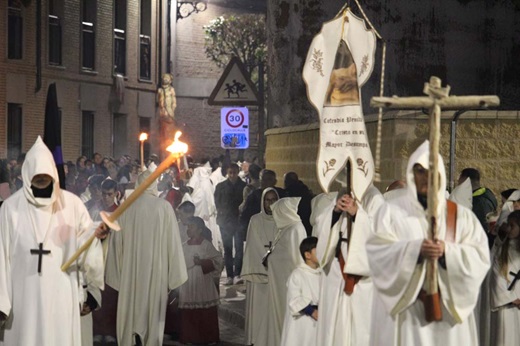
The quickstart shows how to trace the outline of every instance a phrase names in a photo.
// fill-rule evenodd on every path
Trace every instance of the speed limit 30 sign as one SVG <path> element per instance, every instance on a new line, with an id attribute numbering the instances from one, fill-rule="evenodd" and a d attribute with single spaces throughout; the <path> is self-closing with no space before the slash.
<path id="1" fill-rule="evenodd" d="M 221 147 L 225 149 L 244 149 L 249 147 L 249 113 L 247 107 L 227 107 L 221 109 Z"/>

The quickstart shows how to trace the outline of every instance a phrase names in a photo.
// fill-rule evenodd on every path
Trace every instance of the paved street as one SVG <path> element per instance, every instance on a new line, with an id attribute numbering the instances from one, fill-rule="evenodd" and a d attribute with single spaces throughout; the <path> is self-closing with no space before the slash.
<path id="1" fill-rule="evenodd" d="M 222 277 L 220 286 L 221 304 L 219 308 L 219 319 L 220 337 L 221 341 L 219 345 L 226 346 L 240 346 L 244 345 L 245 307 L 245 284 L 229 286 L 222 285 L 226 278 Z M 177 341 L 169 340 L 165 339 L 163 345 L 173 345 L 178 346 L 183 344 Z"/>
<path id="2" fill-rule="evenodd" d="M 220 338 L 221 342 L 217 345 L 228 346 L 240 346 L 244 345 L 245 307 L 245 284 L 229 286 L 223 285 L 226 277 L 222 277 L 220 284 L 221 305 L 219 307 L 219 320 Z M 165 334 L 163 345 L 168 346 L 174 346 L 185 345 L 177 341 L 173 340 L 171 336 Z M 115 346 L 116 342 L 95 342 L 93 346 Z"/>

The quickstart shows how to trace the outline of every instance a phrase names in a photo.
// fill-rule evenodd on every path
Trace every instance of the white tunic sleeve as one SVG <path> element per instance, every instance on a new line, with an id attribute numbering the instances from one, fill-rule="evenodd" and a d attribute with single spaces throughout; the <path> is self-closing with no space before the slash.
<path id="1" fill-rule="evenodd" d="M 460 323 L 466 319 L 473 311 L 478 299 L 480 291 L 480 286 L 486 275 L 490 267 L 490 260 L 487 237 L 480 223 L 472 211 L 464 207 L 458 206 L 457 210 L 456 239 L 455 243 L 445 242 L 445 252 L 446 270 L 441 268 L 439 271 L 439 286 L 441 290 L 441 296 L 445 306 L 456 320 Z M 445 222 L 440 226 L 445 230 Z"/>
<path id="2" fill-rule="evenodd" d="M 404 215 L 400 215 L 398 210 L 385 203 L 376 216 L 374 231 L 369 238 L 366 248 L 373 282 L 388 313 L 397 314 L 413 303 L 421 288 L 419 284 L 424 276 L 424 265 L 417 265 L 420 249 L 424 236 L 419 224 L 416 237 L 400 237 L 401 228 L 410 225 L 395 225 L 392 216 L 404 219 Z"/>
<path id="3" fill-rule="evenodd" d="M 296 268 L 291 274 L 287 282 L 287 300 L 289 309 L 292 316 L 297 316 L 301 314 L 301 310 L 308 306 L 312 301 L 312 295 L 310 291 L 310 288 L 306 286 L 306 282 L 302 279 L 302 274 L 299 268 Z"/>
<path id="4" fill-rule="evenodd" d="M 163 213 L 166 215 L 164 229 L 167 230 L 167 235 L 166 240 L 168 243 L 168 289 L 174 289 L 182 285 L 188 278 L 187 269 L 183 252 L 178 223 L 174 214 L 175 213 Z M 165 206 L 169 208 L 169 205 Z"/>
<path id="5" fill-rule="evenodd" d="M 81 269 L 85 277 L 85 280 L 88 286 L 92 288 L 104 289 L 104 270 L 103 251 L 101 243 L 96 237 L 91 245 L 78 261 L 81 263 Z M 72 200 L 77 204 L 77 214 L 78 248 L 83 244 L 94 234 L 97 224 L 94 224 L 85 206 L 77 199 Z"/>
<path id="6" fill-rule="evenodd" d="M 9 222 L 7 206 L 4 204 L 0 209 L 0 311 L 8 316 L 10 313 L 12 305 L 11 298 L 11 292 L 9 288 L 11 287 L 11 281 L 10 272 L 11 274 L 10 263 L 10 230 L 12 227 Z"/>

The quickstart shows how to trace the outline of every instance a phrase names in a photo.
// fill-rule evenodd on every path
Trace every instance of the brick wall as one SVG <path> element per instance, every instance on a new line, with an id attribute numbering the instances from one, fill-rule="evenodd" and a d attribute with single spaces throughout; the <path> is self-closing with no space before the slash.
<path id="1" fill-rule="evenodd" d="M 97 87 L 98 92 L 95 113 L 95 141 L 94 150 L 108 156 L 112 156 L 112 113 L 123 111 L 112 107 L 111 96 L 113 82 L 113 0 L 97 0 L 96 42 L 96 72 L 90 73 L 81 71 L 80 0 L 63 0 L 64 8 L 62 22 L 63 38 L 62 58 L 63 66 L 56 67 L 48 64 L 47 37 L 47 15 L 48 1 L 42 0 L 42 85 L 41 90 L 35 92 L 36 82 L 36 19 L 36 2 L 32 1 L 29 6 L 23 9 L 24 31 L 24 42 L 23 59 L 19 61 L 7 59 L 6 40 L 0 45 L 0 157 L 5 157 L 7 150 L 7 124 L 6 73 L 25 75 L 26 81 L 26 102 L 23 106 L 23 151 L 27 151 L 33 144 L 36 136 L 43 133 L 44 110 L 48 84 L 57 82 L 59 102 L 62 112 L 62 142 L 64 159 L 75 161 L 81 151 L 81 101 L 80 84 Z M 128 153 L 138 159 L 138 135 L 137 96 L 138 92 L 147 92 L 155 94 L 158 77 L 157 65 L 154 60 L 157 56 L 157 45 L 153 42 L 157 37 L 156 7 L 161 1 L 152 0 L 152 49 L 152 81 L 139 81 L 139 0 L 129 0 L 127 7 L 127 73 L 125 80 L 125 92 L 124 113 L 128 114 Z M 0 4 L 0 16 L 7 19 L 7 2 L 3 0 Z M 6 25 L 0 25 L 0 37 L 7 37 Z M 157 123 L 154 117 L 152 125 L 156 131 Z"/>
<path id="2" fill-rule="evenodd" d="M 520 188 L 520 140 L 517 135 L 520 131 L 520 112 L 490 111 L 464 113 L 457 123 L 455 161 L 455 181 L 463 168 L 472 167 L 481 171 L 481 184 L 491 189 L 498 195 L 503 190 L 510 188 Z M 290 170 L 296 171 L 304 182 L 316 193 L 321 191 L 316 179 L 316 160 L 318 148 L 319 132 L 318 123 L 317 124 L 266 130 L 267 143 L 266 158 L 267 167 L 276 171 L 279 176 Z M 381 182 L 375 185 L 382 190 L 394 180 L 404 178 L 408 157 L 428 136 L 427 118 L 424 114 L 409 112 L 384 114 L 381 153 Z M 444 159 L 447 173 L 449 176 L 450 125 L 453 114 L 447 112 L 442 116 L 440 152 Z M 375 155 L 375 141 L 377 126 L 377 118 L 369 115 L 365 121 L 373 155 Z"/>
<path id="3" fill-rule="evenodd" d="M 175 117 L 181 125 L 184 134 L 182 138 L 190 145 L 189 153 L 196 161 L 207 157 L 211 158 L 224 154 L 225 150 L 220 147 L 220 114 L 221 106 L 210 106 L 206 103 L 210 93 L 224 69 L 219 67 L 206 56 L 204 49 L 204 33 L 203 26 L 208 25 L 211 20 L 223 15 L 228 16 L 232 14 L 236 15 L 244 12 L 240 10 L 226 8 L 210 3 L 206 11 L 192 15 L 184 19 L 179 19 L 176 26 L 174 53 L 174 78 L 187 78 L 200 79 L 199 83 L 205 86 L 204 82 L 209 83 L 207 95 L 177 97 L 177 108 L 175 112 Z M 258 114 L 257 107 L 248 107 L 249 111 L 250 137 L 250 147 L 244 153 L 246 159 L 252 160 L 257 154 L 257 144 Z M 232 149 L 231 154 L 232 161 L 238 158 L 238 152 Z"/>

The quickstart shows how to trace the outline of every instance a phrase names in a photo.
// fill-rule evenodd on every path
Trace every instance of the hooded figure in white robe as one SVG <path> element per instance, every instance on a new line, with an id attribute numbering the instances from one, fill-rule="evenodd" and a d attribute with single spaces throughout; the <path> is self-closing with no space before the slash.
<path id="1" fill-rule="evenodd" d="M 290 198 L 282 198 L 270 206 L 277 229 L 274 240 L 271 246 L 271 251 L 267 259 L 268 273 L 268 305 L 267 328 L 266 332 L 258 335 L 255 345 L 260 346 L 279 346 L 281 341 L 282 332 L 286 308 L 286 304 L 287 288 L 286 283 L 292 271 L 298 266 L 303 263 L 299 250 L 299 246 L 302 240 L 306 238 L 306 231 L 297 212 L 300 197 L 294 197 Z"/>
<path id="2" fill-rule="evenodd" d="M 321 231 L 320 226 L 324 226 L 317 223 L 317 221 L 324 209 L 329 207 L 327 206 L 334 204 L 337 198 L 337 192 L 331 192 L 329 193 L 321 193 L 314 197 L 311 201 L 311 214 L 309 220 L 312 227 L 313 227 L 312 232 L 312 236 L 319 237 Z"/>
<path id="3" fill-rule="evenodd" d="M 471 182 L 470 178 L 466 178 L 466 180 L 454 188 L 449 197 L 449 201 L 450 200 L 471 210 L 473 205 L 473 194 Z"/>
<path id="4" fill-rule="evenodd" d="M 374 231 L 367 243 L 367 251 L 372 277 L 376 292 L 373 304 L 371 341 L 371 345 L 478 345 L 478 339 L 473 310 L 477 302 L 480 286 L 490 266 L 490 262 L 487 237 L 480 223 L 471 210 L 457 205 L 456 233 L 454 242 L 444 242 L 444 253 L 439 263 L 437 276 L 441 301 L 442 321 L 428 323 L 425 319 L 423 302 L 417 298 L 425 283 L 426 263 L 420 256 L 423 243 L 428 237 L 427 211 L 419 201 L 413 170 L 415 164 L 419 164 L 425 169 L 429 169 L 429 143 L 427 140 L 413 153 L 408 162 L 406 173 L 408 195 L 389 200 L 380 209 L 376 217 Z M 443 161 L 439 154 L 439 168 L 440 182 L 438 191 L 429 191 L 438 195 L 438 239 L 444 241 L 446 236 L 446 205 L 445 194 L 446 178 Z"/>
<path id="5" fill-rule="evenodd" d="M 120 271 L 106 277 L 107 284 L 119 291 L 117 317 L 117 337 L 119 345 L 133 345 L 138 335 L 143 345 L 150 346 L 157 346 L 162 345 L 166 312 L 168 301 L 168 291 L 177 288 L 187 280 L 187 271 L 178 229 L 177 221 L 171 205 L 165 200 L 157 197 L 157 184 L 155 180 L 146 190 L 118 219 L 122 231 L 112 233 L 115 251 L 115 267 Z M 151 173 L 147 170 L 138 177 L 137 185 L 141 184 Z"/>
<path id="6" fill-rule="evenodd" d="M 93 233 L 95 228 L 86 208 L 78 197 L 67 191 L 62 191 L 59 187 L 59 180 L 53 156 L 39 136 L 34 145 L 27 153 L 22 169 L 23 187 L 3 203 L 0 212 L 0 311 L 8 317 L 0 335 L 0 345 L 49 346 L 64 345 L 81 346 L 80 309 L 87 298 L 81 286 L 85 282 L 90 283 L 91 287 L 103 288 L 103 256 L 99 241 L 95 239 L 86 255 L 82 255 L 65 273 L 60 268 Z M 44 174 L 53 178 L 48 192 L 52 191 L 50 197 L 36 197 L 31 184 L 34 176 Z M 42 254 L 33 253 L 39 249 L 51 252 Z"/>
<path id="7" fill-rule="evenodd" d="M 211 171 L 211 167 L 208 162 L 204 166 L 195 168 L 193 172 L 193 176 L 190 179 L 187 185 L 193 189 L 191 196 L 192 200 L 191 201 L 195 206 L 195 212 L 194 216 L 198 216 L 204 220 L 207 227 L 211 230 L 212 238 L 212 243 L 217 250 L 223 250 L 223 247 L 221 235 L 219 227 L 216 222 L 216 208 L 214 198 L 215 187 L 210 179 Z"/>
<path id="8" fill-rule="evenodd" d="M 513 210 L 514 212 L 513 202 L 519 200 L 520 198 L 520 190 L 515 190 L 508 198 L 501 208 L 501 211 L 498 219 L 496 223 L 497 230 L 502 224 L 507 223 L 507 219 L 509 215 Z"/>
<path id="9" fill-rule="evenodd" d="M 496 244 L 496 251 L 494 255 L 493 267 L 490 277 L 490 293 L 491 308 L 493 316 L 491 330 L 491 340 L 493 340 L 493 345 L 500 346 L 520 345 L 520 308 L 516 305 L 512 303 L 516 301 L 517 305 L 520 298 L 520 279 L 513 284 L 514 277 L 511 273 L 520 273 L 520 237 L 504 242 L 498 246 Z M 500 263 L 501 254 L 505 249 L 502 248 L 507 246 L 507 262 L 503 268 Z"/>
<path id="10" fill-rule="evenodd" d="M 226 176 L 222 174 L 222 167 L 218 167 L 217 169 L 210 174 L 210 178 L 213 184 L 213 186 L 215 186 L 222 182 L 226 180 Z"/>
<path id="11" fill-rule="evenodd" d="M 481 286 L 481 291 L 476 305 L 474 311 L 475 319 L 479 337 L 480 345 L 488 345 L 490 341 L 489 336 L 490 329 L 489 284 L 489 272 Z M 451 193 L 448 199 L 460 205 L 472 210 L 473 206 L 473 191 L 470 178 L 466 178 L 463 182 L 455 187 Z"/>
<path id="12" fill-rule="evenodd" d="M 248 227 L 246 244 L 244 254 L 241 276 L 246 282 L 246 320 L 245 325 L 246 345 L 256 344 L 257 335 L 267 333 L 268 297 L 268 271 L 262 263 L 262 259 L 269 247 L 269 244 L 274 241 L 277 228 L 272 213 L 268 214 L 265 209 L 265 204 L 264 204 L 266 193 L 271 191 L 276 195 L 276 199 L 280 199 L 275 188 L 267 188 L 262 192 L 261 207 L 261 212 L 252 216 Z"/>
<path id="13" fill-rule="evenodd" d="M 368 345 L 371 319 L 370 312 L 372 303 L 373 287 L 365 247 L 366 242 L 373 226 L 373 219 L 377 211 L 384 202 L 380 191 L 371 184 L 367 189 L 358 207 L 352 227 L 351 240 L 341 242 L 341 252 L 345 261 L 345 267 L 341 268 L 339 259 L 336 255 L 336 247 L 341 233 L 341 238 L 348 239 L 346 213 L 341 213 L 339 220 L 332 225 L 335 206 L 337 198 L 342 198 L 337 194 L 335 199 L 329 199 L 329 203 L 316 210 L 316 225 L 318 241 L 316 251 L 323 273 L 321 277 L 319 314 L 317 332 L 317 343 L 326 346 L 333 346 Z M 347 295 L 344 291 L 345 281 L 342 275 L 342 270 L 348 274 L 357 275 L 362 277 L 355 286 L 352 295 Z"/>

